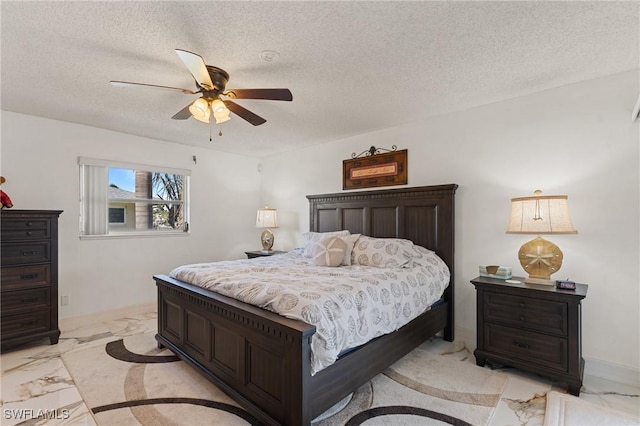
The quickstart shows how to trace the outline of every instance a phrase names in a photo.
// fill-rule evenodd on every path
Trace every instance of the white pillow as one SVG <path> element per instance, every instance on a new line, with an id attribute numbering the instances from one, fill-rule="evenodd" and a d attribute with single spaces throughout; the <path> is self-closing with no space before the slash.
<path id="1" fill-rule="evenodd" d="M 343 231 L 322 232 L 324 233 L 312 232 L 307 232 L 302 234 L 303 238 L 303 245 L 304 249 L 303 254 L 304 257 L 311 258 L 311 250 L 314 244 L 325 238 L 336 236 L 347 236 L 351 233 L 347 230 L 341 230 Z"/>
<path id="2" fill-rule="evenodd" d="M 350 234 L 352 235 L 344 236 L 340 237 L 347 245 L 342 263 L 342 265 L 347 266 L 351 266 L 351 255 L 355 244 L 361 234 Z"/>
<path id="3" fill-rule="evenodd" d="M 351 260 L 354 265 L 370 266 L 384 268 L 392 268 L 408 266 L 415 255 L 415 251 L 413 243 L 409 240 L 392 238 L 375 238 L 362 235 L 354 246 Z"/>
<path id="4" fill-rule="evenodd" d="M 345 254 L 345 250 L 347 246 L 346 242 L 339 237 L 335 236 L 333 237 L 325 238 L 313 245 L 311 252 L 312 258 L 315 264 L 321 266 L 325 266 L 336 267 L 341 265 Z"/>

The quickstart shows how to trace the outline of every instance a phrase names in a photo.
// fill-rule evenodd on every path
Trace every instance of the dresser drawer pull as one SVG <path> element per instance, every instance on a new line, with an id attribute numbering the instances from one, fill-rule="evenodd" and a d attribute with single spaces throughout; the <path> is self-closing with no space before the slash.
<path id="1" fill-rule="evenodd" d="M 29 236 L 33 235 L 32 231 L 28 231 L 27 230 L 26 235 Z"/>
<path id="2" fill-rule="evenodd" d="M 34 325 L 39 323 L 41 321 L 37 320 L 32 320 L 30 321 L 26 321 L 22 322 L 22 325 L 25 326 Z"/>
<path id="3" fill-rule="evenodd" d="M 23 250 L 22 252 L 22 256 L 29 257 L 33 256 L 37 256 L 38 255 L 38 251 L 36 250 Z"/>
<path id="4" fill-rule="evenodd" d="M 22 301 L 24 303 L 34 302 L 38 300 L 38 298 L 36 297 L 31 297 L 27 298 L 23 298 Z"/>
<path id="5" fill-rule="evenodd" d="M 514 345 L 521 348 L 528 349 L 530 348 L 530 345 L 526 343 L 517 341 L 513 341 Z"/>
<path id="6" fill-rule="evenodd" d="M 525 321 L 526 318 L 523 316 L 521 316 L 519 317 L 520 321 Z"/>
<path id="7" fill-rule="evenodd" d="M 26 222 L 26 226 L 30 227 L 34 225 L 33 224 L 32 222 Z"/>
<path id="8" fill-rule="evenodd" d="M 23 280 L 28 280 L 37 278 L 40 275 L 36 273 L 32 273 L 34 274 L 24 274 L 20 276 L 20 279 Z"/>
<path id="9" fill-rule="evenodd" d="M 523 302 L 520 302 L 519 304 L 520 308 L 525 308 L 526 306 L 527 305 Z"/>

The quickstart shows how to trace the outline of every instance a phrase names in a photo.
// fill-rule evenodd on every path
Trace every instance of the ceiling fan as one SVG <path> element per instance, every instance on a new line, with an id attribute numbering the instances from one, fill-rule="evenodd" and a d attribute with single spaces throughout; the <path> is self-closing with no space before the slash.
<path id="1" fill-rule="evenodd" d="M 226 85 L 229 79 L 229 74 L 223 69 L 205 64 L 202 57 L 194 53 L 179 49 L 174 49 L 194 78 L 196 85 L 196 90 L 148 84 L 119 81 L 109 81 L 113 86 L 122 87 L 141 87 L 163 89 L 182 92 L 186 94 L 202 94 L 199 98 L 185 107 L 173 116 L 172 119 L 183 120 L 192 116 L 201 121 L 209 123 L 213 117 L 218 124 L 230 120 L 229 112 L 232 112 L 255 126 L 265 123 L 265 119 L 232 101 L 231 99 L 248 99 L 292 101 L 292 94 L 289 89 L 282 88 L 252 89 L 232 89 L 226 90 Z"/>

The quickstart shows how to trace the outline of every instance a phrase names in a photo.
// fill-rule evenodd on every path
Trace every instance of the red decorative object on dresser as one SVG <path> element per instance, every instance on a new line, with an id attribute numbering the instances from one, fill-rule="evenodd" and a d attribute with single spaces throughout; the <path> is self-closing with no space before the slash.
<path id="1" fill-rule="evenodd" d="M 1 318 L 0 322 L 2 350 L 33 340 L 49 338 L 51 344 L 56 344 L 59 338 L 58 315 L 58 218 L 62 211 L 40 210 L 3 210 L 0 214 L 1 244 Z"/>

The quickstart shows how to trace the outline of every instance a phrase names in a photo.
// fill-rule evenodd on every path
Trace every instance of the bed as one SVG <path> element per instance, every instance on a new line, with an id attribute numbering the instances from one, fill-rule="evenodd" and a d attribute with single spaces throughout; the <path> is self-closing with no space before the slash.
<path id="1" fill-rule="evenodd" d="M 378 238 L 403 238 L 434 251 L 448 265 L 451 275 L 450 282 L 439 303 L 395 332 L 381 336 L 339 358 L 336 362 L 312 375 L 310 341 L 316 331 L 314 326 L 279 315 L 164 275 L 154 275 L 158 293 L 158 331 L 156 338 L 160 347 L 167 347 L 226 392 L 264 424 L 309 425 L 312 420 L 429 338 L 440 332 L 445 340 L 452 341 L 454 337 L 454 196 L 457 185 L 445 185 L 313 195 L 307 196 L 310 208 L 310 232 L 327 232 L 345 229 L 351 232 Z"/>

